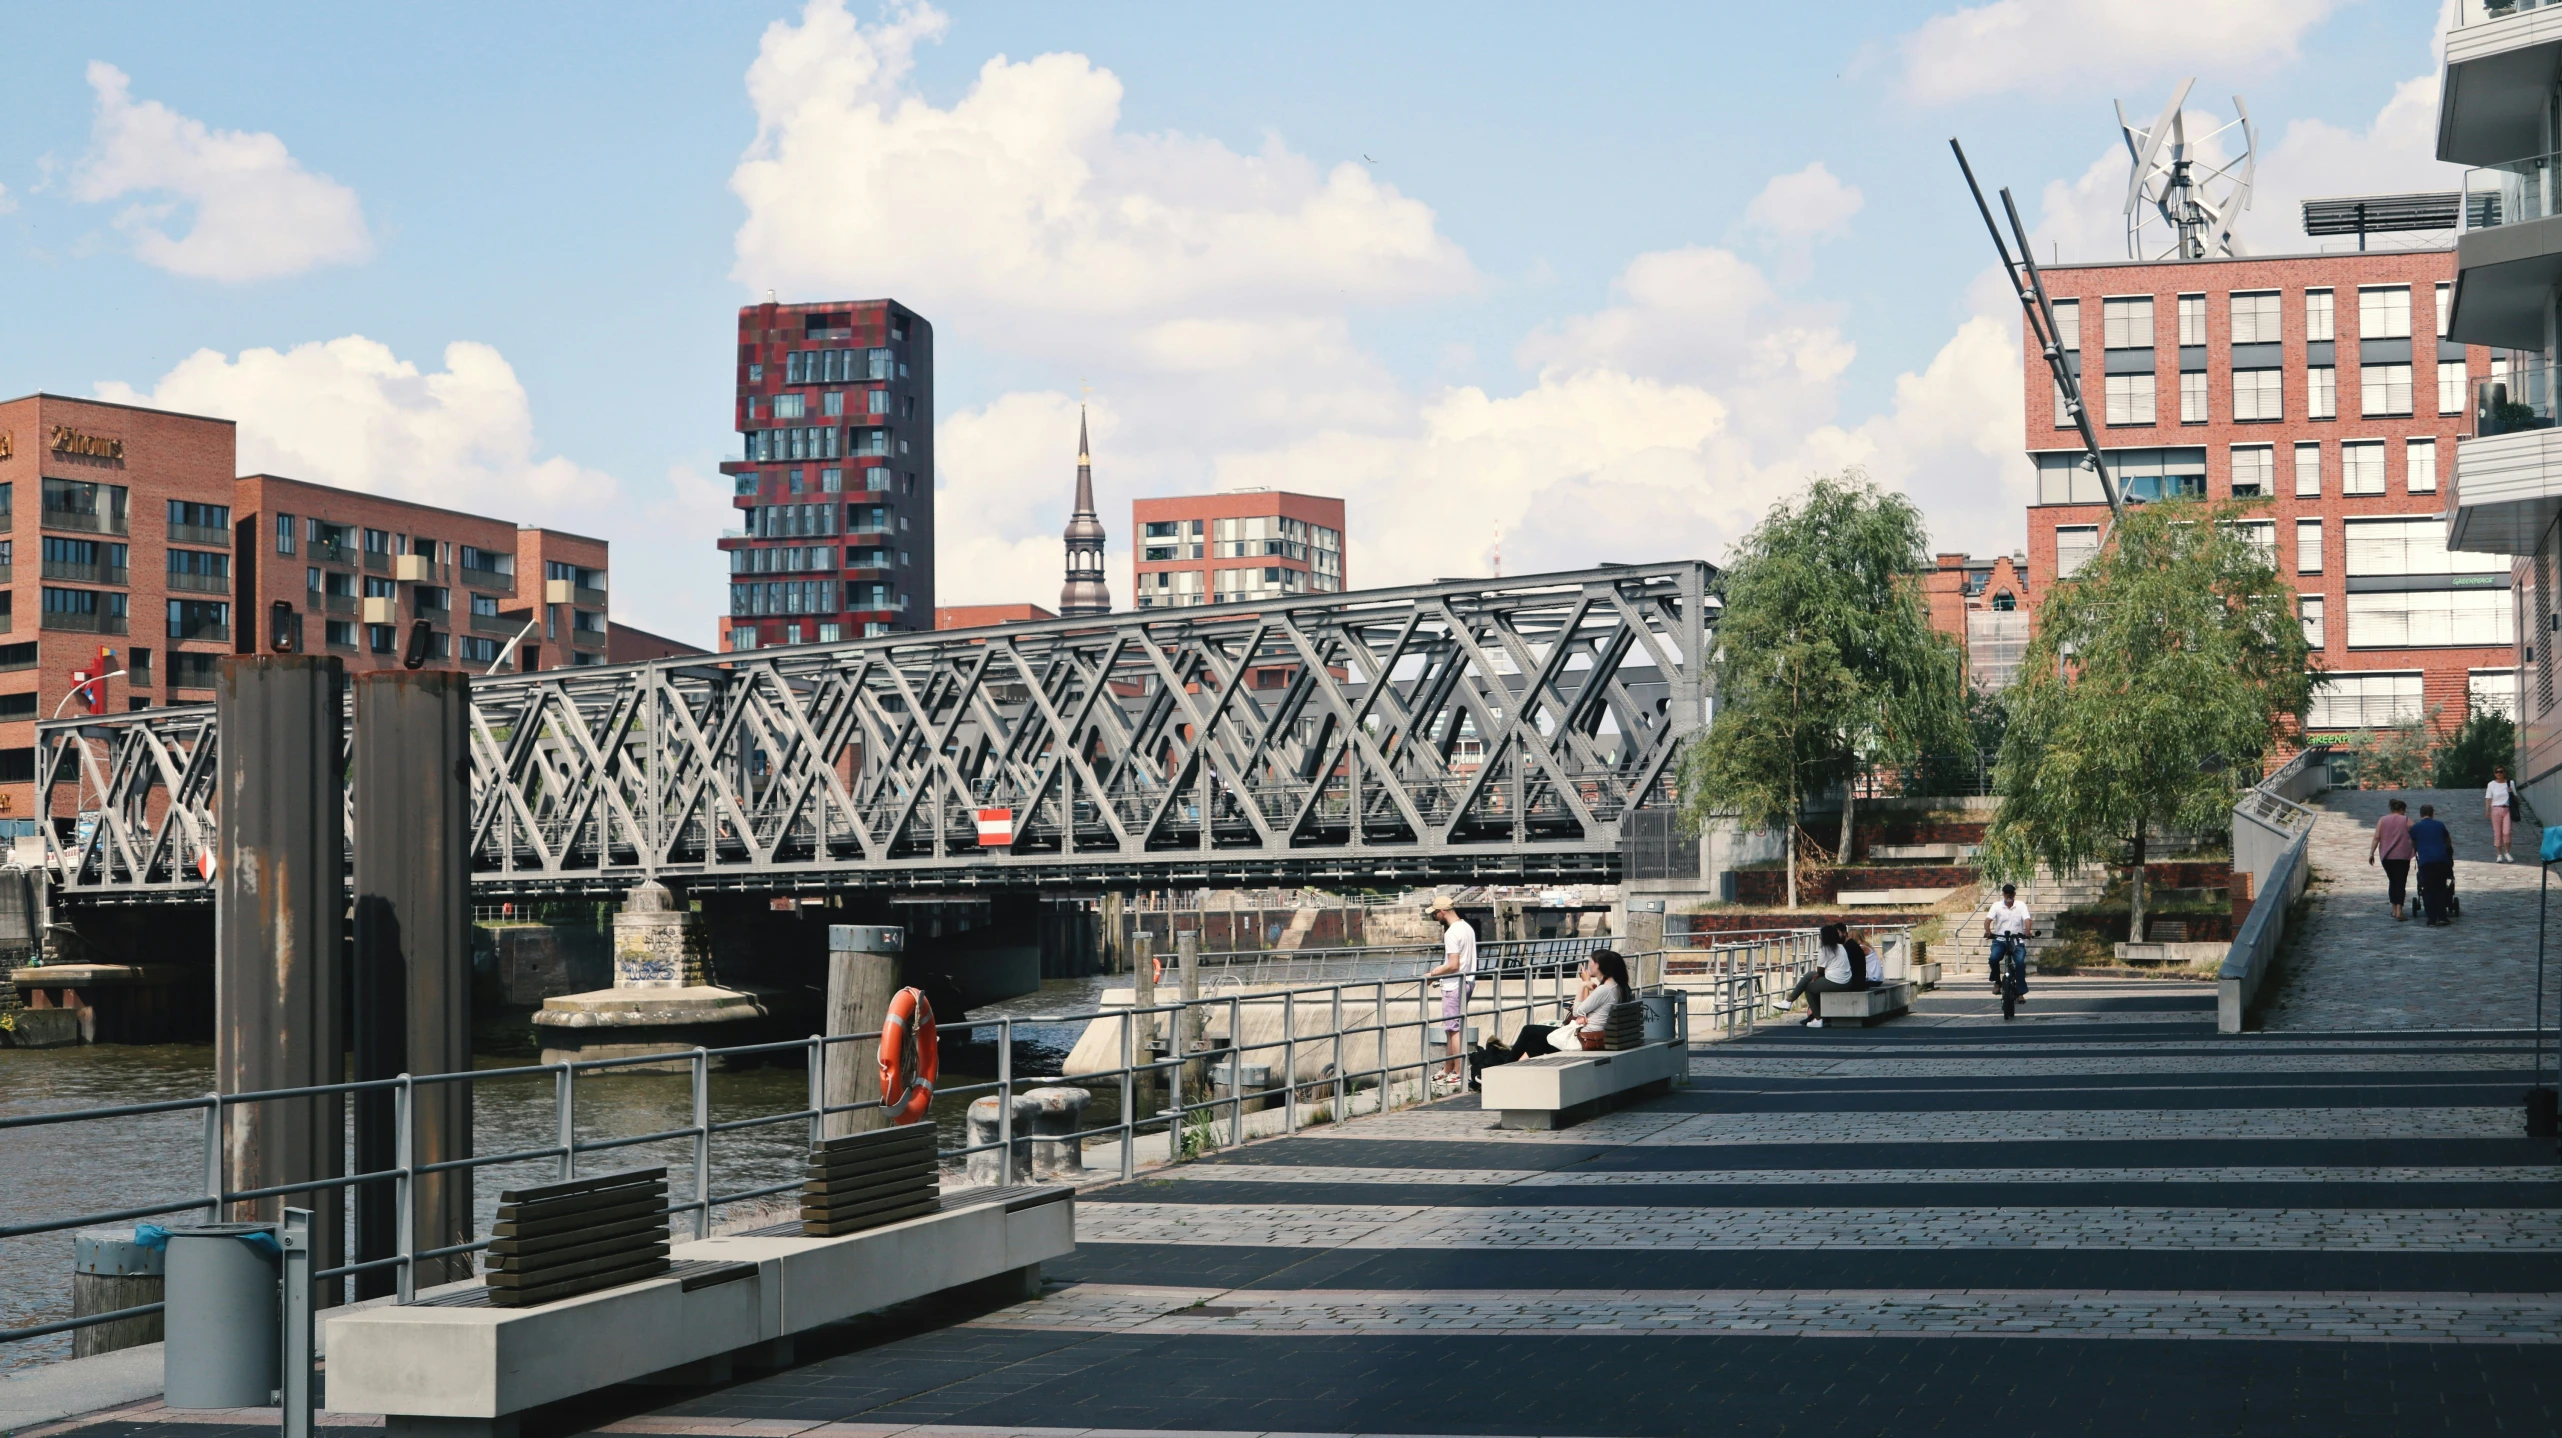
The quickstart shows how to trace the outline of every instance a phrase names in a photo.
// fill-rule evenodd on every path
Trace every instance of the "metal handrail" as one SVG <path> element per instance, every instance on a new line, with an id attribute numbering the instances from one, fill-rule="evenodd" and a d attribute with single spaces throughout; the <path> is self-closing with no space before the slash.
<path id="1" fill-rule="evenodd" d="M 714 1210 L 796 1189 L 799 1177 L 725 1193 L 711 1188 L 711 1144 L 717 1135 L 804 1121 L 815 1141 L 829 1117 L 876 1107 L 825 1102 L 824 1077 L 832 1048 L 879 1043 L 875 1031 L 750 1044 L 235 1093 L 0 1118 L 0 1131 L 192 1111 L 204 1114 L 202 1188 L 185 1199 L 0 1226 L 0 1240 L 191 1211 L 213 1222 L 233 1203 L 389 1181 L 395 1186 L 395 1254 L 315 1271 L 317 1281 L 395 1267 L 398 1303 L 414 1301 L 418 1263 L 484 1250 L 493 1238 L 415 1250 L 413 1184 L 436 1174 L 553 1159 L 563 1180 L 578 1177 L 580 1156 L 691 1139 L 692 1189 L 659 1212 L 691 1216 L 694 1237 L 709 1237 Z M 1168 1163 L 1190 1156 L 1196 1143 L 1220 1150 L 1247 1140 L 1246 1104 L 1277 1099 L 1284 1132 L 1295 1133 L 1310 1120 L 1303 1108 L 1318 1094 L 1333 1118 L 1351 1116 L 1356 1096 L 1375 1094 L 1369 1113 L 1429 1100 L 1429 1072 L 1452 1062 L 1432 1041 L 1441 1025 L 1440 980 L 1418 975 L 1287 987 L 1045 1015 L 955 1024 L 997 1030 L 998 1075 L 991 1080 L 941 1088 L 943 1097 L 999 1097 L 996 1139 L 937 1150 L 944 1165 L 994 1150 L 1009 1171 L 1017 1148 L 1012 1099 L 1023 1088 L 1066 1081 L 1118 1087 L 1118 1114 L 1071 1134 L 1041 1136 L 1047 1142 L 1115 1141 L 1120 1178 L 1135 1176 L 1140 1137 L 1165 1134 Z M 223 1172 L 227 1113 L 246 1104 L 386 1092 L 393 1098 L 395 1157 L 390 1167 L 244 1190 L 227 1188 Z M 1638 993 L 1672 998 L 1679 1041 L 1692 1042 L 1694 1009 L 1707 1020 L 1709 1036 L 1746 1033 L 1819 958 L 1813 930 L 1793 930 L 1699 950 L 1651 950 L 1627 954 L 1636 973 L 1663 973 Z M 551 1075 L 557 1143 L 425 1163 L 413 1157 L 419 1088 Z M 640 1136 L 580 1138 L 575 1119 L 579 1075 L 674 1063 L 687 1066 L 694 1122 Z M 1497 1036 L 1572 1002 L 1568 979 L 1579 955 L 1481 969 L 1463 991 L 1462 1024 L 1485 1023 Z M 712 1122 L 708 1081 L 712 1060 L 776 1054 L 802 1052 L 811 1076 L 806 1104 L 790 1110 Z M 1121 1064 L 1068 1078 L 1014 1073 L 1015 1027 L 1098 1021 L 1119 1025 Z M 0 1332 L 0 1341 L 30 1339 L 159 1310 L 153 1305 Z M 1284 1028 L 1277 1040 L 1247 1041 L 1242 1020 L 1247 1005 L 1279 1006 Z M 1285 1060 L 1279 1081 L 1248 1089 L 1244 1080 L 1249 1054 L 1276 1053 Z M 1303 1079 L 1298 1058 L 1312 1044 L 1333 1057 L 1323 1077 Z M 1163 1106 L 1140 1113 L 1135 1099 L 1142 1079 L 1164 1084 Z M 1346 1049 L 1375 1041 L 1375 1065 L 1347 1067 Z M 1327 1021 L 1302 1034 L 1298 1018 L 1313 1004 Z M 1414 1034 L 1412 1058 L 1390 1052 L 1393 1035 Z M 1909 945 L 1909 930 L 1882 931 L 1880 946 Z M 1212 1016 L 1224 1013 L 1228 1033 L 1214 1042 L 1208 1033 Z"/>

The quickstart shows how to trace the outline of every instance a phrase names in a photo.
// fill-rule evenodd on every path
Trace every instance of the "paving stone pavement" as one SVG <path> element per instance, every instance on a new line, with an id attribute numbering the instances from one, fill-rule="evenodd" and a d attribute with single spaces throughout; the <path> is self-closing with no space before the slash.
<path id="1" fill-rule="evenodd" d="M 1962 983 L 1923 997 L 1912 1017 L 1865 1030 L 1776 1027 L 1695 1050 L 1687 1087 L 1559 1132 L 1507 1132 L 1470 1097 L 1311 1129 L 1080 1194 L 1078 1252 L 1049 1267 L 1041 1299 L 937 1318 L 882 1318 L 805 1341 L 800 1367 L 697 1390 L 631 1387 L 529 1414 L 523 1438 L 597 1431 L 664 1438 L 1063 1438 L 1069 1434 L 1870 1435 L 2562 1433 L 2562 1169 L 2551 1141 L 2524 1138 L 2517 1096 L 2530 1080 L 2530 1038 L 2450 984 L 2405 985 L 2406 1023 L 2340 1007 L 2303 1029 L 2216 1036 L 2211 989 L 2165 982 L 2041 980 L 2023 1022 Z M 273 1423 L 207 1427 L 107 1416 L 77 1438 L 268 1438 Z"/>
<path id="2" fill-rule="evenodd" d="M 2490 835 L 2477 790 L 2362 791 L 2325 794 L 2309 846 L 2316 881 L 2305 928 L 2293 938 L 2275 993 L 2263 999 L 2259 1022 L 2273 1031 L 2523 1028 L 2531 1022 L 2535 994 L 2539 871 L 2534 837 L 2521 831 L 2512 841 L 2520 863 L 2490 863 Z M 2444 928 L 2391 918 L 2382 869 L 2366 862 L 2375 823 L 2395 796 L 2404 799 L 2415 817 L 2421 804 L 2433 804 L 2454 838 L 2460 917 Z"/>

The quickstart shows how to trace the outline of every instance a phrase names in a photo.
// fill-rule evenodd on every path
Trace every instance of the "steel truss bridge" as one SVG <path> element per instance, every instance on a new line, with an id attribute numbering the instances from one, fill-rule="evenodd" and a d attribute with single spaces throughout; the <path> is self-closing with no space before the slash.
<path id="1" fill-rule="evenodd" d="M 1713 567 L 1683 562 L 1335 594 L 1278 604 L 1182 608 L 475 680 L 473 690 L 471 867 L 479 899 L 610 893 L 651 876 L 700 891 L 973 890 L 1043 886 L 1607 881 L 1619 875 L 1623 820 L 1675 805 L 1670 775 L 1682 740 L 1704 720 Z M 39 725 L 39 805 L 55 898 L 76 902 L 210 902 L 198 862 L 214 842 L 216 710 L 200 704 Z M 1011 810 L 1012 845 L 980 846 L 984 810 Z"/>

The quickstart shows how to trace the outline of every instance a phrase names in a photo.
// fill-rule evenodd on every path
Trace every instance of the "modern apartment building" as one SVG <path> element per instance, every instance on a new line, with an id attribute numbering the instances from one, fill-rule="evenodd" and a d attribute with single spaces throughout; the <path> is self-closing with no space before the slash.
<path id="1" fill-rule="evenodd" d="M 507 663 L 510 673 L 608 662 L 608 545 L 600 540 L 279 476 L 257 474 L 236 480 L 231 505 L 238 533 L 236 590 L 243 613 L 229 646 L 242 653 L 268 651 L 336 654 L 352 673 L 401 665 L 411 627 L 422 619 L 432 627 L 426 667 L 486 671 L 515 636 L 536 624 Z"/>
<path id="2" fill-rule="evenodd" d="M 215 663 L 232 648 L 231 561 L 235 427 L 229 421 L 43 394 L 0 403 L 0 832 L 16 832 L 33 817 L 34 721 L 83 708 L 99 713 L 211 699 Z M 18 542 L 27 543 L 29 564 L 22 574 L 13 563 Z M 73 687 L 101 675 L 112 676 L 73 695 Z"/>
<path id="3" fill-rule="evenodd" d="M 2317 735 L 2377 726 L 2436 711 L 2451 726 L 2473 705 L 2506 707 L 2515 695 L 2514 623 L 2506 561 L 2448 548 L 2445 519 L 2458 437 L 2470 432 L 2472 383 L 2494 374 L 2494 355 L 2450 330 L 2457 257 L 2445 249 L 2050 266 L 2043 270 L 2061 331 L 2111 467 L 2128 498 L 2258 496 L 2267 506 L 2250 525 L 2297 592 L 2305 635 L 2331 679 L 2317 692 L 2307 726 Z M 2038 468 L 2027 558 L 2039 599 L 2050 576 L 2070 576 L 2096 551 L 2108 509 L 2043 356 L 2026 352 L 2027 447 Z"/>
<path id="4" fill-rule="evenodd" d="M 1011 623 L 1031 622 L 1058 618 L 1057 614 L 1036 604 L 1016 603 L 940 607 L 934 611 L 936 630 L 979 628 Z"/>
<path id="5" fill-rule="evenodd" d="M 730 604 L 721 639 L 724 650 L 832 641 L 932 627 L 935 601 L 932 326 L 893 300 L 743 306 L 739 313 L 735 426 L 744 439 L 740 458 L 723 463 L 744 523 L 719 539 L 730 574 Z"/>
<path id="6" fill-rule="evenodd" d="M 2562 188 L 2557 188 L 2556 151 L 2562 151 L 2562 7 L 2528 0 L 2504 4 L 2460 0 L 2446 44 L 2436 157 L 2463 166 L 2463 222 L 2455 254 L 2449 336 L 2488 349 L 2493 358 L 2468 397 L 2475 431 L 2458 446 L 2447 496 L 2447 547 L 2465 561 L 2496 565 L 2511 589 L 2520 728 L 2516 777 L 2544 822 L 2562 821 L 2562 711 L 2557 711 L 2554 645 L 2562 636 L 2562 600 L 2557 598 L 2557 524 L 2562 524 L 2562 435 L 2555 430 L 2556 321 L 2562 317 Z"/>
<path id="7" fill-rule="evenodd" d="M 1245 603 L 1342 591 L 1347 584 L 1344 557 L 1345 504 L 1341 499 L 1259 489 L 1134 501 L 1134 591 L 1138 608 L 1167 608 L 1206 604 Z"/>

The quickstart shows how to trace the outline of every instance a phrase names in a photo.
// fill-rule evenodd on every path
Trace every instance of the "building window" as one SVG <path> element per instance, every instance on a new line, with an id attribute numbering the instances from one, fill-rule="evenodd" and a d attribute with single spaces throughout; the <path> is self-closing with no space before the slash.
<path id="1" fill-rule="evenodd" d="M 2385 728 L 2420 716 L 2423 703 L 2423 676 L 2417 672 L 2393 673 L 2332 671 L 2317 677 L 2324 681 L 2314 691 L 2306 722 L 2308 730 L 2345 730 Z"/>
<path id="2" fill-rule="evenodd" d="M 823 622 L 817 625 L 817 643 L 839 643 L 843 638 L 844 625 L 839 622 Z"/>
<path id="3" fill-rule="evenodd" d="M 167 604 L 167 634 L 171 639 L 225 641 L 230 637 L 228 618 L 230 606 L 222 602 L 169 600 Z"/>
<path id="4" fill-rule="evenodd" d="M 2231 448 L 2231 493 L 2237 496 L 2265 496 L 2273 493 L 2274 447 L 2267 445 L 2238 445 Z"/>
<path id="5" fill-rule="evenodd" d="M 2308 342 L 2329 342 L 2335 339 L 2334 296 L 2332 289 L 2308 289 L 2305 294 L 2306 338 Z"/>
<path id="6" fill-rule="evenodd" d="M 2099 529 L 2095 526 L 2061 526 L 2055 531 L 2058 577 L 2069 578 L 2078 573 L 2096 553 L 2099 545 Z"/>
<path id="7" fill-rule="evenodd" d="M 2156 423 L 2156 375 L 2146 374 L 2114 374 L 2105 376 L 2107 423 L 2113 426 L 2150 425 Z"/>
<path id="8" fill-rule="evenodd" d="M 2184 424 L 2206 423 L 2208 417 L 2208 374 L 2204 371 L 2183 371 L 2179 376 L 2180 422 Z"/>
<path id="9" fill-rule="evenodd" d="M 2315 443 L 2298 443 L 2294 449 L 2294 496 L 2301 498 L 2318 498 L 2321 493 L 2321 444 Z"/>
<path id="10" fill-rule="evenodd" d="M 492 664 L 496 662 L 501 643 L 493 637 L 458 636 L 458 644 L 461 658 L 466 662 L 478 664 Z"/>
<path id="11" fill-rule="evenodd" d="M 2334 419 L 2337 411 L 2336 368 L 2328 366 L 2316 366 L 2307 368 L 2307 416 L 2314 419 Z"/>
<path id="12" fill-rule="evenodd" d="M 2404 416 L 2412 414 L 2412 366 L 2408 363 L 2361 365 L 2362 414 L 2369 417 Z"/>
<path id="13" fill-rule="evenodd" d="M 2206 324 L 2206 300 L 2203 294 L 2184 294 L 2177 297 L 2178 342 L 2181 347 L 2201 346 L 2207 343 Z"/>
<path id="14" fill-rule="evenodd" d="M 2406 441 L 2406 492 L 2414 494 L 2434 493 L 2438 488 L 2435 439 L 2413 439 Z"/>
<path id="15" fill-rule="evenodd" d="M 2103 300 L 2104 347 L 2108 349 L 2146 349 L 2153 347 L 2153 300 L 2148 297 Z"/>
<path id="16" fill-rule="evenodd" d="M 2056 338 L 2061 350 L 2070 353 L 2077 353 L 2081 347 L 2080 337 L 2079 300 L 2057 300 L 2051 304 L 2057 332 Z"/>
<path id="17" fill-rule="evenodd" d="M 2473 712 L 2501 714 L 2515 721 L 2519 714 L 2517 672 L 2513 669 L 2473 669 L 2468 674 L 2468 705 Z"/>
<path id="18" fill-rule="evenodd" d="M 2463 361 L 2440 361 L 2437 368 L 2438 380 L 2438 410 L 2441 415 L 2463 414 L 2466 405 L 2467 391 L 2467 367 Z"/>
<path id="19" fill-rule="evenodd" d="M 295 517 L 290 514 L 280 513 L 275 516 L 275 549 L 278 554 L 291 555 L 296 552 L 295 527 Z"/>
<path id="20" fill-rule="evenodd" d="M 2436 324 L 2435 334 L 2442 338 L 2446 336 L 2451 315 L 2452 287 L 2450 283 L 2440 282 L 2435 285 Z"/>
<path id="21" fill-rule="evenodd" d="M 2237 292 L 2230 296 L 2231 332 L 2229 342 L 2236 345 L 2278 342 L 2282 339 L 2281 296 L 2277 291 Z"/>
<path id="22" fill-rule="evenodd" d="M 2239 522 L 2237 527 L 2240 535 L 2251 548 L 2259 561 L 2274 570 L 2277 565 L 2276 521 L 2270 520 L 2247 520 Z"/>
<path id="23" fill-rule="evenodd" d="M 352 620 L 325 620 L 324 637 L 326 646 L 353 650 L 356 646 L 355 624 Z"/>
<path id="24" fill-rule="evenodd" d="M 2440 589 L 2390 592 L 2353 592 L 2346 595 L 2347 644 L 2350 649 L 2457 646 L 2506 647 L 2515 642 L 2511 595 L 2502 589 Z"/>
<path id="25" fill-rule="evenodd" d="M 2322 522 L 2318 519 L 2299 519 L 2296 523 L 2296 566 L 2299 573 L 2316 574 L 2322 572 Z"/>
<path id="26" fill-rule="evenodd" d="M 2408 338 L 2411 334 L 2410 288 L 2406 285 L 2389 286 L 2362 286 L 2359 290 L 2359 339 Z"/>
<path id="27" fill-rule="evenodd" d="M 777 395 L 773 397 L 770 417 L 779 420 L 803 418 L 805 414 L 804 397 L 797 393 Z"/>
<path id="28" fill-rule="evenodd" d="M 2352 496 L 2382 495 L 2385 491 L 2384 443 L 2380 441 L 2345 442 L 2341 447 L 2342 459 L 2342 494 Z"/>
<path id="29" fill-rule="evenodd" d="M 2471 575 L 2499 576 L 2509 573 L 2512 561 L 2508 556 L 2448 550 L 2445 546 L 2445 526 L 2441 517 L 2430 515 L 2350 519 L 2344 527 L 2345 573 L 2349 578 Z"/>
<path id="30" fill-rule="evenodd" d="M 396 652 L 396 627 L 391 625 L 370 624 L 365 626 L 370 652 L 377 654 L 388 654 Z"/>
<path id="31" fill-rule="evenodd" d="M 2325 600 L 2321 595 L 2306 594 L 2299 596 L 2299 614 L 2304 642 L 2309 649 L 2320 653 L 2325 647 L 2324 626 Z"/>
<path id="32" fill-rule="evenodd" d="M 873 415 L 888 415 L 890 411 L 890 396 L 887 391 L 875 389 L 867 393 L 867 413 Z"/>
<path id="33" fill-rule="evenodd" d="M 826 468 L 821 470 L 821 491 L 825 493 L 838 493 L 843 491 L 843 472 L 841 468 Z"/>
<path id="34" fill-rule="evenodd" d="M 2276 420 L 2283 418 L 2282 385 L 2282 369 L 2233 370 L 2233 420 L 2238 421 Z"/>
<path id="35" fill-rule="evenodd" d="M 2071 403 L 2061 381 L 2050 379 L 2053 395 L 2054 428 L 2062 429 L 2075 427 L 2076 420 Z"/>

